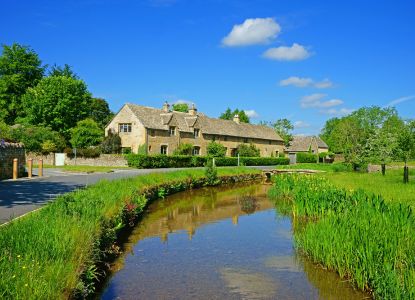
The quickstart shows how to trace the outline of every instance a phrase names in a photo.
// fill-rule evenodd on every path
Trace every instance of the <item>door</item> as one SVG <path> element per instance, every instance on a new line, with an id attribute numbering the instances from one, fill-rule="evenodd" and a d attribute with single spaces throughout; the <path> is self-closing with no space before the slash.
<path id="1" fill-rule="evenodd" d="M 290 164 L 296 164 L 296 153 L 289 153 Z"/>

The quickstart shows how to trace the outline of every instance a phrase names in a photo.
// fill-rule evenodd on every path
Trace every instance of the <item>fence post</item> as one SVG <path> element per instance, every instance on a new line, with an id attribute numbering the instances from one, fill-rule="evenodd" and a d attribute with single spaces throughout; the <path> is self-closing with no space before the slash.
<path id="1" fill-rule="evenodd" d="M 13 160 L 13 180 L 16 180 L 18 176 L 18 160 L 19 159 L 15 158 Z"/>
<path id="2" fill-rule="evenodd" d="M 29 159 L 28 162 L 28 178 L 32 178 L 32 173 L 33 163 L 33 159 Z"/>
<path id="3" fill-rule="evenodd" d="M 240 165 L 240 156 L 238 152 L 238 168 Z"/>
<path id="4" fill-rule="evenodd" d="M 42 177 L 43 175 L 43 159 L 39 159 L 38 172 L 38 177 Z"/>

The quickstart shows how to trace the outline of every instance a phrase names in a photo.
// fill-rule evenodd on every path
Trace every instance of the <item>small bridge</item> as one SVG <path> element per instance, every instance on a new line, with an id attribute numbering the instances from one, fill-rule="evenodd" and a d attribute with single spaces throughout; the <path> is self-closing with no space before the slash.
<path id="1" fill-rule="evenodd" d="M 265 178 L 270 179 L 272 175 L 283 174 L 295 174 L 293 173 L 302 174 L 314 174 L 324 172 L 324 171 L 317 170 L 303 169 L 276 169 L 272 170 L 263 170 L 262 172 Z"/>

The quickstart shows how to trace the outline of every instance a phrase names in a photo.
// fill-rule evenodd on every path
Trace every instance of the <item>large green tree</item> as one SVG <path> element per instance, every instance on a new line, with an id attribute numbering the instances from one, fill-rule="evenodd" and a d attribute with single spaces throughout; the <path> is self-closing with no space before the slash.
<path id="1" fill-rule="evenodd" d="M 232 111 L 230 108 L 226 108 L 228 109 L 223 113 L 221 114 L 219 118 L 222 119 L 229 120 L 233 120 L 234 116 L 237 115 L 239 116 L 239 121 L 243 123 L 250 123 L 250 119 L 246 114 L 244 110 L 242 110 L 236 109 Z"/>
<path id="2" fill-rule="evenodd" d="M 91 105 L 91 96 L 87 89 L 86 84 L 81 80 L 70 77 L 62 76 L 50 76 L 42 79 L 36 87 L 29 88 L 23 98 L 23 104 L 27 117 L 27 121 L 31 124 L 36 124 L 44 126 L 48 126 L 64 135 L 68 141 L 70 137 L 70 129 L 76 126 L 77 122 L 86 118 L 90 115 Z"/>
<path id="3" fill-rule="evenodd" d="M 66 64 L 62 67 L 54 64 L 49 72 L 49 76 L 63 76 L 72 78 L 77 79 L 79 79 L 78 75 L 73 71 L 70 65 Z"/>
<path id="4" fill-rule="evenodd" d="M 189 107 L 188 104 L 184 103 L 175 103 L 174 105 L 173 103 L 172 110 L 174 111 L 183 112 L 187 113 L 189 111 Z"/>
<path id="5" fill-rule="evenodd" d="M 283 119 L 279 119 L 274 123 L 272 125 L 277 133 L 279 134 L 284 141 L 284 145 L 288 147 L 293 137 L 291 133 L 291 132 L 294 128 L 290 120 L 289 120 L 285 118 L 281 118 Z"/>
<path id="6" fill-rule="evenodd" d="M 10 46 L 3 45 L 3 50 L 0 59 L 0 116 L 7 124 L 14 124 L 16 118 L 24 116 L 24 110 L 22 106 L 22 97 L 28 88 L 33 87 L 41 80 L 44 74 L 45 68 L 38 56 L 31 48 L 21 45 L 15 43 Z"/>
<path id="7" fill-rule="evenodd" d="M 100 98 L 93 98 L 91 99 L 90 110 L 90 118 L 91 118 L 96 122 L 103 128 L 110 122 L 114 115 L 109 108 L 108 102 L 104 99 Z"/>
<path id="8" fill-rule="evenodd" d="M 400 132 L 397 139 L 398 146 L 397 149 L 397 154 L 404 162 L 404 180 L 403 178 L 404 183 L 409 183 L 409 170 L 407 165 L 407 161 L 414 156 L 415 152 L 415 121 L 411 121 L 407 122 Z"/>

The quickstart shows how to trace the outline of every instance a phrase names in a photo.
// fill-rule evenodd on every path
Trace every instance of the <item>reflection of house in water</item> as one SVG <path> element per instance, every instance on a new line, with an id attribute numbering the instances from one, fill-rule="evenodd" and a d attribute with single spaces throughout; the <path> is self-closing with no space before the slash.
<path id="1" fill-rule="evenodd" d="M 255 196 L 258 211 L 273 209 L 273 203 L 266 198 L 266 193 L 268 186 L 260 185 L 248 188 L 243 187 L 230 190 L 222 189 L 213 190 L 209 189 L 196 191 L 186 192 L 171 196 L 150 206 L 149 210 L 133 234 L 133 238 L 135 242 L 147 238 L 159 236 L 163 242 L 168 241 L 168 234 L 186 229 L 189 239 L 192 239 L 198 228 L 206 224 L 217 222 L 223 220 L 230 219 L 234 225 L 238 225 L 239 217 L 247 214 L 241 210 L 240 198 L 247 195 Z"/>

